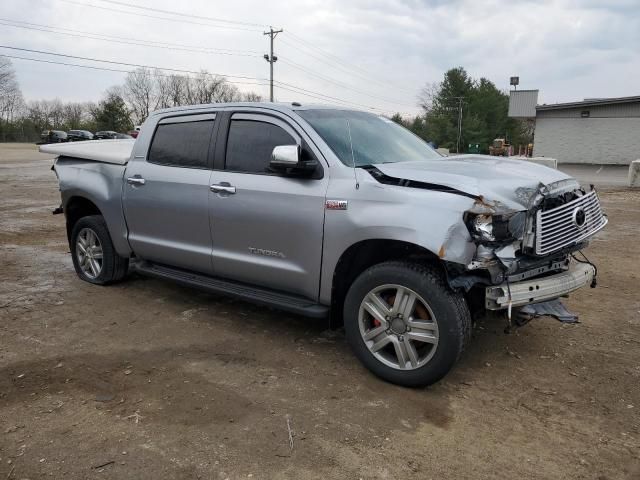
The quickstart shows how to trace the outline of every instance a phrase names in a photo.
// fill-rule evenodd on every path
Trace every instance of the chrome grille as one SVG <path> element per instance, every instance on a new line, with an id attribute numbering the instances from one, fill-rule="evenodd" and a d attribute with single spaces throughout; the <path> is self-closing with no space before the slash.
<path id="1" fill-rule="evenodd" d="M 581 241 L 601 230 L 607 224 L 607 218 L 603 214 L 598 197 L 594 190 L 584 195 L 558 207 L 546 211 L 538 210 L 536 221 L 536 255 L 544 255 Z M 580 222 L 584 218 L 584 223 Z"/>

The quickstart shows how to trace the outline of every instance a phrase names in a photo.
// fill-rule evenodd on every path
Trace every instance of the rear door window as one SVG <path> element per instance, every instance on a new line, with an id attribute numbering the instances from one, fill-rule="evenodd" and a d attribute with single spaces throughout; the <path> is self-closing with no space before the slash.
<path id="1" fill-rule="evenodd" d="M 153 137 L 148 156 L 148 162 L 164 165 L 188 168 L 199 168 L 204 169 L 208 168 L 208 160 L 215 118 L 211 115 L 198 115 L 191 119 L 185 117 L 178 119 L 166 119 L 160 122 Z"/>

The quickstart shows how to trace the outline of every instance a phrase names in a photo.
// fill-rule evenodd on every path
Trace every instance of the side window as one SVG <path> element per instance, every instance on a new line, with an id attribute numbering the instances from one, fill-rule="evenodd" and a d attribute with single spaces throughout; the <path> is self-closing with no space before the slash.
<path id="1" fill-rule="evenodd" d="M 212 135 L 214 120 L 202 120 L 200 121 L 182 121 L 178 123 L 162 123 L 158 125 L 149 150 L 148 162 L 171 166 L 193 168 L 208 168 L 208 157 L 209 147 Z"/>
<path id="2" fill-rule="evenodd" d="M 275 146 L 282 145 L 294 145 L 298 142 L 281 127 L 270 123 L 252 120 L 232 120 L 230 124 L 227 145 L 225 169 L 231 171 L 253 173 L 268 173 L 271 154 Z"/>

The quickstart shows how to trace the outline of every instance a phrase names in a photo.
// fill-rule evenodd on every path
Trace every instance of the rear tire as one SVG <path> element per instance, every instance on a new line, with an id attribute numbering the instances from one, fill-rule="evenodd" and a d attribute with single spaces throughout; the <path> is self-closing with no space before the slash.
<path id="1" fill-rule="evenodd" d="M 471 317 L 464 297 L 449 288 L 439 272 L 434 268 L 410 262 L 393 261 L 376 265 L 363 272 L 352 284 L 345 299 L 344 314 L 346 338 L 358 359 L 376 375 L 392 383 L 409 387 L 420 387 L 435 383 L 448 373 L 460 357 L 471 336 Z"/>
<path id="2" fill-rule="evenodd" d="M 74 267 L 79 277 L 83 280 L 93 284 L 104 285 L 122 280 L 126 276 L 130 259 L 119 256 L 115 250 L 104 218 L 100 215 L 94 215 L 80 218 L 73 227 L 71 237 L 70 246 Z"/>

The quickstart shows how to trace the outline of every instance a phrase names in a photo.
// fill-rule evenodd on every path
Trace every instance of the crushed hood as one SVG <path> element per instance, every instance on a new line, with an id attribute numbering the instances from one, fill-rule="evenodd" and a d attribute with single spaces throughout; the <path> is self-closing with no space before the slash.
<path id="1" fill-rule="evenodd" d="M 499 202 L 513 209 L 527 209 L 529 201 L 542 185 L 553 191 L 555 185 L 571 183 L 574 189 L 579 185 L 569 176 L 559 171 L 524 160 L 518 160 L 479 155 L 461 155 L 441 159 L 381 164 L 374 165 L 378 170 L 390 177 L 446 187 L 490 200 Z"/>

